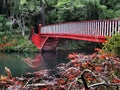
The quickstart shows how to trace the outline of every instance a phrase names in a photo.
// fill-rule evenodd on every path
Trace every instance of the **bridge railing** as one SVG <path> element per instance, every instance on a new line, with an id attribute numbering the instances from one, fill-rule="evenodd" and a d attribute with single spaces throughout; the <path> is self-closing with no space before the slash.
<path id="1" fill-rule="evenodd" d="M 110 36 L 115 33 L 120 32 L 120 20 L 94 20 L 90 21 L 86 21 L 74 22 L 67 23 L 57 24 L 45 26 L 41 28 L 40 33 L 43 34 L 83 34 L 87 35 L 102 36 Z"/>

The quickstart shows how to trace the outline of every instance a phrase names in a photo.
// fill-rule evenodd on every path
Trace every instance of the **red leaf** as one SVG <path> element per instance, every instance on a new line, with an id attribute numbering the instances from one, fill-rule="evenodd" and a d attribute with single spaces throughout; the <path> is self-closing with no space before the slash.
<path id="1" fill-rule="evenodd" d="M 93 79 L 89 77 L 90 78 L 85 78 L 89 81 L 92 81 Z"/>
<path id="2" fill-rule="evenodd" d="M 95 48 L 95 51 L 99 52 L 101 49 L 99 48 Z"/>
<path id="3" fill-rule="evenodd" d="M 65 80 L 61 79 L 57 82 L 62 85 L 63 84 L 65 83 Z"/>
<path id="4" fill-rule="evenodd" d="M 104 68 L 97 66 L 99 67 L 95 67 L 95 71 L 100 71 Z"/>
<path id="5" fill-rule="evenodd" d="M 120 83 L 120 79 L 113 79 L 112 82 L 115 83 Z"/>
<path id="6" fill-rule="evenodd" d="M 82 67 L 87 67 L 91 64 L 89 62 L 85 62 L 87 63 L 82 64 Z"/>
<path id="7" fill-rule="evenodd" d="M 75 63 L 79 60 L 73 59 L 75 60 L 71 60 L 72 63 Z"/>
<path id="8" fill-rule="evenodd" d="M 106 54 L 105 56 L 104 54 L 100 56 L 101 59 L 105 59 L 106 58 Z"/>
<path id="9" fill-rule="evenodd" d="M 89 57 L 93 59 L 97 57 L 97 55 L 98 54 L 94 53 Z"/>
<path id="10" fill-rule="evenodd" d="M 49 88 L 45 87 L 43 88 L 41 89 L 43 90 L 49 90 Z"/>
<path id="11" fill-rule="evenodd" d="M 76 53 L 72 53 L 74 54 L 69 54 L 68 57 L 70 59 L 79 57 L 78 56 L 78 54 Z"/>
<path id="12" fill-rule="evenodd" d="M 81 66 L 80 62 L 79 64 L 74 64 L 75 67 L 80 67 Z"/>

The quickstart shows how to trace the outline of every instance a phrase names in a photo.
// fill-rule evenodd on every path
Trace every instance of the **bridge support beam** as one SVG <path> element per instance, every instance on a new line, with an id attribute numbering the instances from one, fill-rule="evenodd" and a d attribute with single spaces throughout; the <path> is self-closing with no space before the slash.
<path id="1" fill-rule="evenodd" d="M 41 51 L 44 51 L 42 50 L 47 51 L 52 51 L 56 49 L 58 43 L 58 39 L 54 38 L 44 37 L 40 37 L 40 35 L 32 35 L 32 41 L 37 48 Z"/>
<path id="2" fill-rule="evenodd" d="M 38 26 L 38 30 L 39 30 L 37 34 L 35 32 L 33 27 L 32 30 L 31 39 L 33 43 L 37 48 L 38 49 L 41 51 L 43 50 L 46 51 L 51 51 L 56 49 L 58 43 L 58 39 L 56 38 L 51 38 L 48 36 L 43 36 L 40 34 L 41 24 Z"/>

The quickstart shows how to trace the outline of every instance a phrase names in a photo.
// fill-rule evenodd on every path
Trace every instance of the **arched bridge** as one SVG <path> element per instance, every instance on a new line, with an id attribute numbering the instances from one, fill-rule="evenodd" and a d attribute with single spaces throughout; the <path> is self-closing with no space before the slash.
<path id="1" fill-rule="evenodd" d="M 40 24 L 38 26 L 38 30 L 36 34 L 34 28 L 32 28 L 32 33 L 31 37 L 32 41 L 38 49 L 42 50 L 43 48 L 50 49 L 50 45 L 51 47 L 51 49 L 57 45 L 59 37 L 60 38 L 66 38 L 71 39 L 82 40 L 94 42 L 101 42 L 101 43 L 106 41 L 106 36 L 113 36 L 111 35 L 119 32 L 120 32 L 120 19 L 116 20 L 98 20 L 86 21 L 74 22 L 62 23 L 50 25 L 45 26 L 41 27 L 43 26 Z"/>

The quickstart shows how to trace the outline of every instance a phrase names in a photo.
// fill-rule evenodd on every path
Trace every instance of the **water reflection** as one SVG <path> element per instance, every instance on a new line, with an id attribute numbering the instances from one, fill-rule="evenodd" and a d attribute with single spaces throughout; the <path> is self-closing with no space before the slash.
<path id="1" fill-rule="evenodd" d="M 57 52 L 58 53 L 50 52 L 46 52 L 48 53 L 44 53 L 40 54 L 42 53 L 37 54 L 34 58 L 30 58 L 28 57 L 22 60 L 26 62 L 25 63 L 29 66 L 29 70 L 27 71 L 33 71 L 31 72 L 44 69 L 53 69 L 57 64 L 69 62 L 68 61 L 67 57 L 66 59 L 67 55 L 68 54 Z"/>
<path id="2" fill-rule="evenodd" d="M 26 72 L 33 72 L 39 70 L 46 69 L 50 69 L 54 68 L 57 64 L 61 63 L 65 63 L 68 62 L 67 57 L 66 59 L 67 55 L 68 54 L 62 53 L 64 52 L 60 53 L 49 52 L 47 53 L 0 53 L 0 74 L 5 75 L 4 67 L 7 66 L 11 71 L 14 77 L 15 76 L 20 76 L 20 75 L 25 73 Z"/>
<path id="3" fill-rule="evenodd" d="M 31 70 L 34 69 L 32 70 L 41 69 L 46 69 L 46 64 L 43 57 L 41 53 L 38 54 L 33 58 L 28 57 L 23 59 L 24 62 L 28 65 Z"/>
<path id="4" fill-rule="evenodd" d="M 26 64 L 21 60 L 24 56 L 21 54 L 11 53 L 13 54 L 5 53 L 0 53 L 0 74 L 4 74 L 3 75 L 5 74 L 4 67 L 6 66 L 12 71 L 13 77 L 15 75 L 16 76 L 21 74 L 25 72 L 26 68 L 28 68 L 28 66 L 26 66 Z"/>

